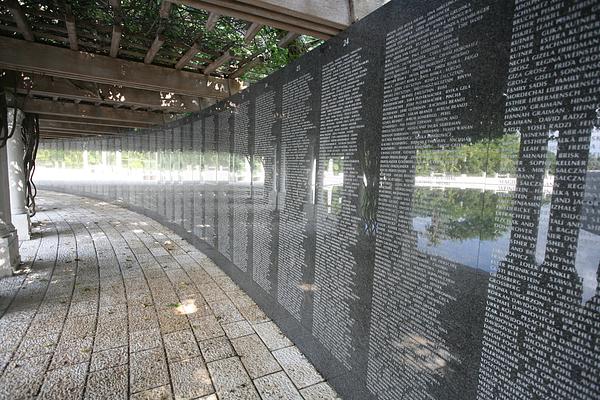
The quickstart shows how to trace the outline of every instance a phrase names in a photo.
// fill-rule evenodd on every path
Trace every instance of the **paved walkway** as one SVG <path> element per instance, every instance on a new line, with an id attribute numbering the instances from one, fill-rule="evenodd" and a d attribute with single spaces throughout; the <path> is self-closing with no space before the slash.
<path id="1" fill-rule="evenodd" d="M 33 240 L 21 243 L 21 255 L 27 266 L 23 274 L 0 280 L 0 399 L 171 399 L 334 399 L 335 394 L 311 365 L 247 295 L 238 288 L 213 262 L 170 230 L 150 219 L 117 206 L 85 198 L 42 191 L 38 198 L 39 211 L 34 220 Z"/>

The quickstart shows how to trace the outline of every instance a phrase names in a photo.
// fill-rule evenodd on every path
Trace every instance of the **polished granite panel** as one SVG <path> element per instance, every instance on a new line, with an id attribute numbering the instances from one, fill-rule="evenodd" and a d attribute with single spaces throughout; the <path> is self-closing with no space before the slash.
<path id="1" fill-rule="evenodd" d="M 42 186 L 117 202 L 160 220 L 202 249 L 228 273 L 301 348 L 345 399 L 595 399 L 600 397 L 600 290 L 598 286 L 600 257 L 600 93 L 598 89 L 599 1 L 439 1 L 395 0 L 287 67 L 213 107 L 160 128 L 109 138 L 42 142 L 38 159 L 38 182 Z"/>

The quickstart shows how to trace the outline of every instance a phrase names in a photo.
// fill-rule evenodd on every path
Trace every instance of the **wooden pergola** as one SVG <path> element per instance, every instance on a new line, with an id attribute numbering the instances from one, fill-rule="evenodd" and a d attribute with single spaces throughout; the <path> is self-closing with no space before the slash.
<path id="1" fill-rule="evenodd" d="M 197 111 L 240 90 L 245 84 L 240 78 L 266 61 L 268 55 L 256 50 L 257 35 L 266 27 L 278 33 L 275 39 L 278 46 L 284 49 L 303 35 L 319 39 L 326 39 L 337 34 L 356 20 L 383 4 L 386 0 L 149 0 L 143 2 L 114 0 L 50 0 L 46 1 L 2 0 L 0 12 L 0 67 L 3 71 L 1 81 L 6 92 L 12 93 L 11 101 L 25 112 L 39 115 L 42 138 L 118 134 L 124 129 L 141 128 L 169 121 L 181 113 Z M 219 24 L 229 24 L 238 28 L 239 38 L 224 37 L 221 48 L 210 48 L 205 39 L 211 35 L 219 35 Z M 136 9 L 141 3 L 157 12 L 153 19 L 136 20 Z M 80 7 L 94 7 L 95 21 L 77 19 Z M 134 23 L 139 27 L 148 27 L 144 33 L 127 28 Z M 183 32 L 183 36 L 172 35 L 173 25 Z M 189 26 L 198 27 L 190 32 Z"/>

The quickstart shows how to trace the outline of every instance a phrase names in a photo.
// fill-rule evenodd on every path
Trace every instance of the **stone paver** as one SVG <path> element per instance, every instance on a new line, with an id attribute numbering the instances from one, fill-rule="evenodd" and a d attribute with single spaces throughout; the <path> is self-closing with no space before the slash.
<path id="1" fill-rule="evenodd" d="M 197 342 L 191 329 L 187 329 L 163 335 L 167 357 L 169 362 L 176 362 L 199 356 L 200 352 Z"/>
<path id="2" fill-rule="evenodd" d="M 134 394 L 131 397 L 132 400 L 168 400 L 172 399 L 171 391 L 170 386 L 167 385 Z"/>
<path id="3" fill-rule="evenodd" d="M 235 356 L 235 353 L 230 342 L 227 337 L 223 336 L 218 338 L 208 339 L 199 343 L 204 359 L 208 362 L 214 361 Z"/>
<path id="4" fill-rule="evenodd" d="M 323 382 L 321 383 L 307 387 L 301 390 L 300 391 L 305 400 L 331 400 L 340 399 L 335 392 L 327 382 Z"/>
<path id="5" fill-rule="evenodd" d="M 87 385 L 84 398 L 97 400 L 106 399 L 128 399 L 128 371 L 126 366 L 118 366 L 120 367 L 111 368 L 91 373 L 88 378 Z"/>
<path id="6" fill-rule="evenodd" d="M 207 369 L 201 357 L 197 357 L 179 362 L 170 363 L 171 376 L 175 397 L 177 399 L 190 399 L 195 398 L 209 394 L 214 393 L 212 382 Z"/>
<path id="7" fill-rule="evenodd" d="M 131 389 L 132 393 L 138 392 L 167 384 L 169 380 L 167 369 L 167 365 L 163 351 L 160 347 L 131 354 L 131 364 L 130 375 Z"/>
<path id="8" fill-rule="evenodd" d="M 255 380 L 254 382 L 258 390 L 260 395 L 263 400 L 279 400 L 283 399 L 290 400 L 304 400 L 287 375 L 283 372 L 279 372 L 271 375 L 264 376 Z"/>
<path id="9" fill-rule="evenodd" d="M 25 269 L 22 274 L 0 280 L 0 399 L 193 399 L 206 400 L 337 399 L 336 394 L 294 345 L 248 296 L 210 259 L 164 226 L 148 218 L 111 204 L 91 199 L 42 191 L 38 196 L 38 212 L 35 218 L 32 239 L 19 245 Z"/>
<path id="10" fill-rule="evenodd" d="M 208 368 L 218 396 L 222 400 L 258 400 L 260 398 L 254 387 L 250 377 L 246 372 L 240 360 L 236 357 L 220 360 L 208 364 Z"/>
<path id="11" fill-rule="evenodd" d="M 274 322 L 265 322 L 254 326 L 254 329 L 259 336 L 269 349 L 270 350 L 275 350 L 291 346 L 293 345 L 291 341 L 283 334 Z"/>
<path id="12" fill-rule="evenodd" d="M 55 369 L 48 373 L 42 386 L 39 394 L 38 399 L 46 399 L 50 400 L 55 399 L 80 399 L 84 389 L 88 363 L 82 363 L 71 366 Z"/>
<path id="13" fill-rule="evenodd" d="M 91 365 L 90 369 L 92 372 L 109 368 L 112 368 L 120 365 L 124 365 L 128 363 L 128 351 L 127 347 L 120 347 L 103 351 L 95 352 L 92 357 Z"/>
<path id="14" fill-rule="evenodd" d="M 243 336 L 249 335 L 255 333 L 252 327 L 247 321 L 243 320 L 238 322 L 227 323 L 223 324 L 222 327 L 229 339 L 234 339 Z"/>
<path id="15" fill-rule="evenodd" d="M 276 350 L 273 354 L 277 360 L 298 388 L 303 388 L 324 381 L 321 376 L 295 346 Z"/>
<path id="16" fill-rule="evenodd" d="M 281 367 L 270 352 L 265 345 L 257 335 L 250 335 L 242 337 L 233 340 L 232 343 L 242 362 L 249 374 L 253 379 L 281 370 Z"/>

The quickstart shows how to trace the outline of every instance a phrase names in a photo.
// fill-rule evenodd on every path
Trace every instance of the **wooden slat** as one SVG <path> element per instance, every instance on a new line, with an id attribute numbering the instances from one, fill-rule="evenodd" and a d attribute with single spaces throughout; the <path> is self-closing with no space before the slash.
<path id="1" fill-rule="evenodd" d="M 120 48 L 120 43 L 122 35 L 122 17 L 121 4 L 120 0 L 110 0 L 110 3 L 113 10 L 113 14 L 114 22 L 112 28 L 111 42 L 110 49 L 109 53 L 110 57 L 117 58 Z"/>
<path id="2" fill-rule="evenodd" d="M 163 0 L 160 7 L 159 11 L 159 15 L 161 19 L 167 19 L 169 16 L 172 4 L 170 1 L 164 0 Z"/>
<path id="3" fill-rule="evenodd" d="M 40 136 L 44 135 L 45 136 L 51 135 L 68 137 L 77 136 L 89 136 L 112 135 L 118 135 L 118 133 L 109 133 L 111 132 L 106 133 L 84 132 L 86 131 L 78 132 L 66 131 L 62 131 L 58 129 L 40 129 Z"/>
<path id="4" fill-rule="evenodd" d="M 40 123 L 40 130 L 46 131 L 48 132 L 52 131 L 71 132 L 87 132 L 97 134 L 116 134 L 121 133 L 128 130 L 119 128 L 107 126 L 100 126 L 88 124 L 69 124 L 57 122 L 53 122 L 41 120 Z"/>
<path id="5" fill-rule="evenodd" d="M 68 34 L 69 42 L 70 49 L 76 51 L 79 49 L 78 45 L 78 41 L 76 29 L 75 19 L 73 15 L 72 14 L 68 14 L 65 18 L 65 22 Z"/>
<path id="6" fill-rule="evenodd" d="M 43 139 L 61 139 L 78 137 L 83 136 L 92 136 L 90 135 L 79 135 L 71 133 L 51 132 L 42 132 L 44 131 L 40 132 L 40 138 Z"/>
<path id="7" fill-rule="evenodd" d="M 112 35 L 111 39 L 110 56 L 114 58 L 115 57 L 117 57 L 120 47 L 120 42 L 122 34 L 122 29 L 121 25 L 116 25 L 116 23 L 113 27 Z"/>
<path id="8" fill-rule="evenodd" d="M 40 121 L 44 120 L 47 121 L 52 121 L 64 123 L 74 123 L 79 124 L 83 123 L 86 124 L 88 123 L 99 126 L 115 127 L 128 128 L 146 128 L 152 125 L 145 123 L 133 122 L 125 120 L 114 121 L 106 120 L 102 120 L 90 118 L 82 118 L 67 116 L 52 115 L 40 114 L 39 117 Z"/>
<path id="9" fill-rule="evenodd" d="M 91 102 L 98 101 L 111 104 L 118 104 L 130 107 L 148 108 L 176 112 L 197 112 L 201 110 L 201 103 L 199 98 L 178 95 L 170 93 L 158 92 L 118 86 L 85 82 L 47 76 L 38 74 L 14 73 L 8 72 L 0 81 L 0 85 L 11 89 L 16 87 L 17 93 L 48 97 L 56 96 L 65 99 Z"/>
<path id="10" fill-rule="evenodd" d="M 144 63 L 147 64 L 151 64 L 155 57 L 158 52 L 162 46 L 165 40 L 164 36 L 160 34 L 158 34 L 155 38 L 144 59 Z"/>
<path id="11" fill-rule="evenodd" d="M 231 78 L 238 78 L 243 74 L 254 67 L 264 62 L 264 57 L 260 56 L 249 61 L 241 66 L 235 71 L 231 74 L 228 76 Z"/>
<path id="12" fill-rule="evenodd" d="M 7 0 L 3 3 L 10 11 L 18 27 L 24 38 L 28 41 L 34 41 L 35 39 L 34 35 L 30 27 L 24 12 L 20 4 L 17 0 Z"/>
<path id="13" fill-rule="evenodd" d="M 208 75 L 210 74 L 225 63 L 229 61 L 233 57 L 230 51 L 226 51 L 226 52 L 206 67 L 203 71 L 204 75 Z"/>
<path id="14" fill-rule="evenodd" d="M 161 113 L 154 113 L 142 111 L 135 111 L 123 109 L 115 109 L 111 107 L 105 107 L 83 104 L 79 104 L 56 102 L 50 100 L 32 99 L 27 99 L 23 104 L 22 108 L 24 112 L 39 114 L 76 117 L 83 119 L 89 118 L 94 119 L 118 121 L 123 120 L 141 123 L 145 123 L 149 125 L 162 124 L 169 121 L 172 117 Z"/>
<path id="15" fill-rule="evenodd" d="M 252 23 L 247 30 L 244 36 L 244 42 L 246 43 L 250 43 L 254 38 L 261 28 L 264 26 L 258 23 Z"/>
<path id="16" fill-rule="evenodd" d="M 109 84 L 148 90 L 169 92 L 188 96 L 214 98 L 224 98 L 240 89 L 237 82 L 214 77 L 209 77 L 195 73 L 118 59 L 100 55 L 73 51 L 52 46 L 27 42 L 20 40 L 0 37 L 0 68 L 48 75 L 85 81 Z"/>
<path id="17" fill-rule="evenodd" d="M 220 17 L 220 14 L 214 12 L 210 12 L 205 25 L 207 31 L 209 31 L 213 30 L 216 25 L 217 24 Z"/>
<path id="18" fill-rule="evenodd" d="M 278 43 L 278 47 L 283 48 L 287 47 L 290 44 L 297 38 L 299 37 L 299 34 L 298 34 L 294 32 L 288 32 L 284 37 L 280 39 Z"/>
<path id="19" fill-rule="evenodd" d="M 175 70 L 180 70 L 187 65 L 196 54 L 200 51 L 200 47 L 198 43 L 196 41 L 186 52 L 179 60 L 175 66 Z"/>

